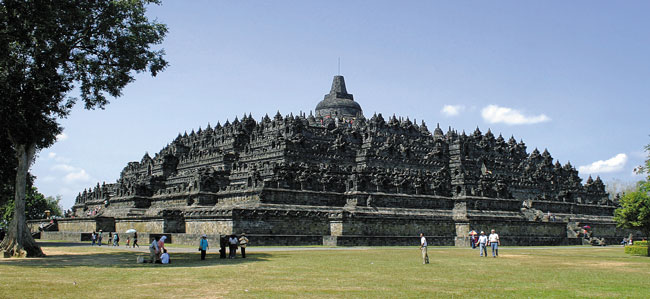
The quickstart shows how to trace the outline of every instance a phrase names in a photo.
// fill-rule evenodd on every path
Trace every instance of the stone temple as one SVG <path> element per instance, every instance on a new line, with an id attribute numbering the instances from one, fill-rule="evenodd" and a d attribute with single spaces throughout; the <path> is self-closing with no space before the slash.
<path id="1" fill-rule="evenodd" d="M 168 234 L 173 242 L 194 244 L 197 236 L 204 233 L 212 236 L 246 232 L 254 244 L 396 245 L 417 244 L 417 235 L 422 231 L 434 245 L 467 245 L 469 231 L 497 229 L 504 245 L 542 245 L 581 244 L 582 227 L 589 225 L 591 236 L 609 241 L 621 239 L 625 232 L 617 230 L 612 216 L 616 206 L 608 197 L 601 178 L 589 178 L 583 185 L 576 169 L 569 163 L 562 165 L 553 159 L 549 152 L 535 149 L 529 153 L 524 143 L 477 129 L 471 134 L 435 127 L 431 132 L 424 122 L 418 123 L 407 118 L 377 114 L 366 118 L 359 104 L 347 90 L 343 76 L 335 76 L 330 91 L 317 105 L 314 114 L 264 116 L 259 122 L 247 114 L 233 121 L 179 135 L 155 155 L 145 154 L 139 162 L 128 162 L 116 183 L 98 185 L 80 192 L 73 207 L 73 216 L 57 220 L 57 226 L 44 234 L 44 238 L 78 239 L 95 230 L 123 232 L 133 227 L 146 236 Z"/>

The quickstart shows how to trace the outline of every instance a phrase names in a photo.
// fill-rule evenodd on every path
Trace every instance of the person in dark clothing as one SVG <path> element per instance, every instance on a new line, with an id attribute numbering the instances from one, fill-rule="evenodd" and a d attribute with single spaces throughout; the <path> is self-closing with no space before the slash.
<path id="1" fill-rule="evenodd" d="M 139 249 L 139 245 L 137 243 L 138 239 L 137 232 L 134 232 L 133 239 L 133 248 L 135 248 L 137 246 Z"/>
<path id="2" fill-rule="evenodd" d="M 225 259 L 226 257 L 226 248 L 228 243 L 228 239 L 224 236 L 221 236 L 220 239 L 220 251 L 219 249 L 221 259 Z"/>

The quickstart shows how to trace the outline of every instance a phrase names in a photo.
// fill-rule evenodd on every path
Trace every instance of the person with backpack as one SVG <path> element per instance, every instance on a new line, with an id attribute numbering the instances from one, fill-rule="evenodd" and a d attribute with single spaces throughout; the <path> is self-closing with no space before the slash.
<path id="1" fill-rule="evenodd" d="M 113 237 L 113 246 L 119 246 L 119 239 L 120 241 L 118 233 L 116 232 Z"/>

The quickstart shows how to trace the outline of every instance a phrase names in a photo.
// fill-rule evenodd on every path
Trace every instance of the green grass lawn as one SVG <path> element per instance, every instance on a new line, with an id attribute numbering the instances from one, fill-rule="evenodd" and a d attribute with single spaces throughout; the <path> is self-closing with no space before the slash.
<path id="1" fill-rule="evenodd" d="M 65 244 L 47 243 L 43 248 L 48 257 L 40 259 L 0 259 L 0 298 L 90 298 L 101 297 L 124 298 L 156 297 L 160 298 L 181 297 L 205 298 L 210 297 L 409 297 L 638 297 L 648 298 L 650 292 L 650 257 L 624 255 L 622 247 L 586 248 L 581 247 L 533 248 L 501 248 L 499 258 L 480 258 L 476 250 L 449 248 L 429 248 L 430 264 L 422 265 L 418 248 L 374 248 L 363 250 L 274 251 L 250 253 L 248 259 L 220 260 L 218 254 L 210 253 L 206 261 L 199 261 L 199 253 L 172 253 L 172 265 L 135 264 L 136 256 L 144 254 L 103 247 L 69 246 Z"/>

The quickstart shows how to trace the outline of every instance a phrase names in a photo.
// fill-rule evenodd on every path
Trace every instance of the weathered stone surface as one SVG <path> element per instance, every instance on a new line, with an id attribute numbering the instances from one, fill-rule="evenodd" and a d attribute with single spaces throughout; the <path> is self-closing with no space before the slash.
<path id="1" fill-rule="evenodd" d="M 315 115 L 265 116 L 258 122 L 249 115 L 179 135 L 155 155 L 145 154 L 139 162 L 128 163 L 116 183 L 96 185 L 79 193 L 73 208 L 73 216 L 96 219 L 95 228 L 91 223 L 66 219 L 60 222 L 60 231 L 90 231 L 99 227 L 109 227 L 112 218 L 114 229 L 119 231 L 131 228 L 150 233 L 225 234 L 245 232 L 262 236 L 308 236 L 303 241 L 318 236 L 327 236 L 319 241 L 334 244 L 411 244 L 401 236 L 416 236 L 421 232 L 431 237 L 432 244 L 466 245 L 468 229 L 497 229 L 503 240 L 512 240 L 513 244 L 569 244 L 568 222 L 592 225 L 604 238 L 615 238 L 621 232 L 613 228 L 612 214 L 617 205 L 609 199 L 601 180 L 589 178 L 584 184 L 571 164 L 562 165 L 553 159 L 547 150 L 528 153 L 525 143 L 495 135 L 489 130 L 484 134 L 477 128 L 471 135 L 448 128 L 446 133 L 438 126 L 431 133 L 425 123 L 394 116 L 385 119 L 380 113 L 365 119 L 359 105 L 347 91 L 343 77 L 336 75 L 330 91 L 317 106 Z M 264 237 L 268 240 L 291 239 Z"/>

